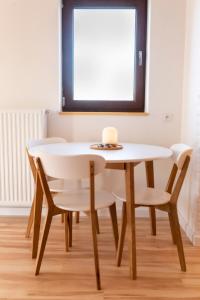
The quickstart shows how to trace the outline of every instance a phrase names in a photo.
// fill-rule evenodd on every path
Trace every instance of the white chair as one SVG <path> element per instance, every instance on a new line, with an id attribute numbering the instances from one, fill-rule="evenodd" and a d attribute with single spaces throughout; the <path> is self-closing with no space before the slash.
<path id="1" fill-rule="evenodd" d="M 29 149 L 40 145 L 52 144 L 61 143 L 66 143 L 66 141 L 64 138 L 56 137 L 49 137 L 51 138 L 35 139 L 31 140 L 28 144 L 26 148 L 29 161 L 34 181 L 35 183 L 36 181 L 36 170 L 34 161 L 34 157 L 32 157 L 29 153 Z M 68 191 L 71 189 L 70 183 L 65 180 L 56 179 L 52 178 L 48 178 L 49 186 L 51 193 L 54 194 L 59 192 L 63 192 Z M 28 221 L 25 237 L 28 238 L 30 237 L 31 229 L 33 225 L 34 219 L 34 199 L 33 199 Z M 69 215 L 69 246 L 72 247 L 72 230 L 73 216 L 73 212 L 70 212 Z M 96 218 L 96 225 L 97 233 L 100 233 L 97 212 L 95 212 Z M 75 212 L 76 216 L 76 223 L 79 223 L 79 212 Z M 81 187 L 81 181 L 76 181 L 75 186 Z M 62 222 L 64 222 L 64 219 L 62 215 L 61 218 Z M 34 249 L 34 244 L 33 247 Z"/>
<path id="2" fill-rule="evenodd" d="M 59 143 L 66 143 L 66 141 L 64 138 L 54 137 L 50 137 L 52 138 L 34 139 L 32 140 L 28 143 L 26 148 L 27 152 L 28 158 L 30 165 L 34 181 L 35 183 L 36 181 L 36 170 L 35 166 L 34 159 L 29 153 L 29 149 L 40 145 L 50 144 Z M 66 190 L 67 189 L 69 189 L 65 181 L 61 180 L 53 180 L 51 177 L 49 184 L 50 189 L 52 193 L 54 193 Z M 33 200 L 29 216 L 28 221 L 26 233 L 26 238 L 28 238 L 30 237 L 31 229 L 33 224 L 34 216 L 34 198 Z"/>
<path id="3" fill-rule="evenodd" d="M 68 251 L 68 214 L 73 211 L 81 212 L 82 211 L 87 213 L 90 217 L 91 221 L 93 244 L 94 257 L 97 289 L 101 289 L 98 252 L 97 243 L 96 226 L 95 211 L 102 208 L 108 207 L 110 212 L 115 242 L 115 246 L 117 249 L 118 239 L 118 232 L 116 210 L 115 200 L 112 194 L 103 190 L 95 191 L 95 175 L 102 173 L 105 167 L 105 161 L 101 156 L 95 155 L 58 156 L 53 155 L 41 154 L 39 158 L 36 159 L 37 173 L 37 180 L 40 180 L 43 192 L 46 199 L 48 209 L 44 231 L 37 260 L 35 275 L 38 275 L 40 270 L 41 264 L 50 227 L 53 216 L 60 214 L 64 214 L 65 218 L 65 235 L 66 251 Z M 50 176 L 56 178 L 64 180 L 79 180 L 85 178 L 89 178 L 89 189 L 79 189 L 66 193 L 59 193 L 52 197 L 46 178 L 46 176 Z"/>
<path id="4" fill-rule="evenodd" d="M 136 193 L 135 198 L 135 206 L 136 208 L 141 206 L 146 207 L 153 207 L 160 210 L 165 211 L 168 213 L 173 241 L 177 247 L 179 259 L 182 271 L 186 271 L 186 266 L 181 234 L 177 210 L 177 202 L 186 173 L 189 165 L 190 159 L 192 152 L 192 148 L 184 144 L 176 144 L 171 147 L 171 149 L 173 152 L 173 159 L 174 163 L 171 172 L 165 191 L 159 190 L 155 188 L 146 188 Z M 122 257 L 123 248 L 126 229 L 127 222 L 126 215 L 126 200 L 124 196 L 119 194 L 113 194 L 117 199 L 123 201 L 122 216 L 122 223 L 119 241 L 119 244 L 117 256 L 117 265 L 120 266 Z"/>

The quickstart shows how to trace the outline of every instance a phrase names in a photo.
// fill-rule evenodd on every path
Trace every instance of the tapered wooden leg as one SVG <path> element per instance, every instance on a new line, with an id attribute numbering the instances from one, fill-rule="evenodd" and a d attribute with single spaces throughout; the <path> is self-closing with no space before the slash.
<path id="1" fill-rule="evenodd" d="M 41 242 L 39 254 L 37 259 L 35 275 L 38 275 L 39 273 L 42 261 L 45 248 L 49 232 L 52 220 L 52 215 L 49 211 L 46 218 L 46 220 L 44 230 Z"/>
<path id="2" fill-rule="evenodd" d="M 25 237 L 28 238 L 30 237 L 31 230 L 34 222 L 34 211 L 35 199 L 35 195 L 34 197 L 31 208 L 29 216 L 28 221 L 26 232 Z"/>
<path id="3" fill-rule="evenodd" d="M 100 234 L 99 223 L 97 210 L 95 210 L 95 216 L 96 228 L 97 234 Z"/>
<path id="4" fill-rule="evenodd" d="M 68 219 L 68 214 L 67 211 L 64 215 L 65 231 L 65 248 L 67 253 L 69 250 L 69 226 L 68 222 L 69 218 Z"/>
<path id="5" fill-rule="evenodd" d="M 171 212 L 168 212 L 168 214 L 170 226 L 172 238 L 173 243 L 176 244 L 176 235 L 174 229 L 173 216 L 172 218 Z"/>
<path id="6" fill-rule="evenodd" d="M 72 233 L 73 219 L 73 213 L 72 212 L 68 212 L 68 217 L 69 231 L 69 247 L 72 247 Z"/>
<path id="7" fill-rule="evenodd" d="M 100 290 L 101 288 L 100 272 L 99 265 L 99 260 L 98 251 L 97 240 L 96 225 L 96 221 L 95 212 L 93 212 L 90 214 L 91 222 L 92 231 L 93 245 L 94 258 L 95 268 L 96 281 L 97 289 Z"/>
<path id="8" fill-rule="evenodd" d="M 116 205 L 114 202 L 113 205 L 112 204 L 109 208 L 110 215 L 111 217 L 112 227 L 114 236 L 116 251 L 118 247 L 119 234 L 118 231 L 117 213 L 116 210 Z"/>
<path id="9" fill-rule="evenodd" d="M 36 192 L 35 197 L 34 214 L 34 218 L 33 231 L 32 250 L 32 258 L 36 258 L 37 256 L 38 246 L 39 240 L 40 228 L 42 212 L 43 193 L 41 185 L 39 180 L 37 177 L 36 184 Z"/>
<path id="10" fill-rule="evenodd" d="M 186 264 L 185 259 L 183 246 L 181 234 L 180 226 L 178 218 L 177 208 L 176 207 L 172 207 L 171 210 L 172 217 L 173 219 L 173 223 L 175 228 L 176 242 L 178 253 L 181 269 L 184 273 L 186 270 Z"/>
<path id="11" fill-rule="evenodd" d="M 75 215 L 76 224 L 77 223 L 81 222 L 80 221 L 80 212 L 76 212 Z M 79 180 L 77 182 L 77 189 L 81 189 L 82 187 L 82 182 L 83 181 Z"/>
<path id="12" fill-rule="evenodd" d="M 61 214 L 61 223 L 64 223 L 65 216 L 64 215 L 66 214 Z"/>
<path id="13" fill-rule="evenodd" d="M 145 163 L 146 173 L 147 187 L 154 187 L 154 174 L 153 161 L 146 161 Z M 149 210 L 150 217 L 151 223 L 151 231 L 152 235 L 156 235 L 156 211 L 154 207 L 150 207 Z"/>
<path id="14" fill-rule="evenodd" d="M 135 211 L 134 190 L 134 163 L 126 163 L 125 166 L 126 189 L 126 202 L 127 222 L 127 231 L 128 243 L 129 259 L 130 275 L 131 279 L 136 279 L 136 246 L 135 225 Z"/>
<path id="15" fill-rule="evenodd" d="M 98 235 L 99 233 L 100 235 L 99 223 L 98 219 L 98 215 L 97 211 L 94 212 L 95 216 L 95 221 L 96 225 L 95 223 L 96 226 L 95 227 Z M 86 211 L 88 212 L 85 211 L 84 213 L 89 217 L 90 217 L 90 212 Z"/>
<path id="16" fill-rule="evenodd" d="M 126 231 L 127 221 L 126 208 L 126 204 L 127 203 L 123 202 L 122 211 L 122 220 L 120 233 L 118 245 L 117 254 L 117 266 L 120 266 L 121 264 L 123 250 L 124 244 L 125 235 Z"/>
<path id="17" fill-rule="evenodd" d="M 149 210 L 150 217 L 151 223 L 151 234 L 154 236 L 156 236 L 156 209 L 154 207 L 150 207 Z"/>
<path id="18" fill-rule="evenodd" d="M 76 223 L 79 223 L 80 221 L 80 213 L 78 212 L 75 213 Z"/>

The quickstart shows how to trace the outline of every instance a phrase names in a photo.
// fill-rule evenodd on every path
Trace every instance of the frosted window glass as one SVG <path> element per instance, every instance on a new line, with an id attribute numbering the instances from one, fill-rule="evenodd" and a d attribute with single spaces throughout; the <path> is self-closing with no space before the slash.
<path id="1" fill-rule="evenodd" d="M 73 65 L 74 87 L 73 85 L 74 100 L 85 100 L 134 101 L 135 87 L 135 14 L 135 9 L 74 9 L 74 57 Z"/>

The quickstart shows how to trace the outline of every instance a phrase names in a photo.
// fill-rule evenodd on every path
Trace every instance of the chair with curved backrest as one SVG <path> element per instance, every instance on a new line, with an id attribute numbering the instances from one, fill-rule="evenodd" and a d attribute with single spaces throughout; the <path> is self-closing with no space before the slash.
<path id="1" fill-rule="evenodd" d="M 192 148 L 184 144 L 176 144 L 171 147 L 173 154 L 172 158 L 174 162 L 168 181 L 165 191 L 159 190 L 155 188 L 144 188 L 141 192 L 136 193 L 135 198 L 135 207 L 153 207 L 160 210 L 168 212 L 169 219 L 173 242 L 176 244 L 178 252 L 179 259 L 182 271 L 186 271 L 186 266 L 181 234 L 177 210 L 177 202 L 184 180 L 189 164 L 192 152 Z M 121 262 L 127 221 L 126 218 L 126 200 L 124 196 L 113 194 L 117 199 L 123 201 L 122 219 L 122 223 L 117 256 L 117 265 L 120 266 Z"/>
<path id="2" fill-rule="evenodd" d="M 73 211 L 82 211 L 87 213 L 90 217 L 91 221 L 93 244 L 94 257 L 97 289 L 101 289 L 99 265 L 97 242 L 96 230 L 95 211 L 102 208 L 108 207 L 110 211 L 115 242 L 115 246 L 117 249 L 118 239 L 118 232 L 115 201 L 113 195 L 106 191 L 101 190 L 97 191 L 95 189 L 95 175 L 102 173 L 105 167 L 105 160 L 101 156 L 95 155 L 56 156 L 55 155 L 40 154 L 40 158 L 36 158 L 37 176 L 37 180 L 40 180 L 43 192 L 46 199 L 48 209 L 44 231 L 37 260 L 35 275 L 38 275 L 40 270 L 41 264 L 50 227 L 53 216 L 60 214 L 64 214 L 65 218 L 65 235 L 66 251 L 68 251 L 68 214 Z M 49 176 L 64 180 L 79 180 L 85 178 L 89 178 L 89 189 L 79 189 L 65 193 L 57 193 L 53 198 L 49 188 L 48 183 L 45 176 Z"/>
<path id="3" fill-rule="evenodd" d="M 35 139 L 31 140 L 26 147 L 28 158 L 30 165 L 34 181 L 35 183 L 36 181 L 36 170 L 34 161 L 34 157 L 32 157 L 29 153 L 29 149 L 40 145 L 52 144 L 61 143 L 66 143 L 66 141 L 64 138 L 56 137 L 49 137 L 51 138 Z M 49 187 L 52 194 L 59 192 L 64 192 L 70 190 L 69 183 L 64 180 L 55 179 L 53 178 L 49 178 Z M 34 198 L 33 200 L 29 216 L 28 221 L 25 237 L 28 238 L 30 237 L 31 229 L 33 225 L 34 217 Z M 70 212 L 68 217 L 69 217 L 70 222 L 69 223 L 69 246 L 72 247 L 72 218 L 73 212 Z M 96 225 L 97 233 L 100 233 L 97 212 L 95 212 L 96 218 Z M 75 212 L 76 216 L 76 223 L 79 223 L 79 212 Z M 81 181 L 77 181 L 75 185 L 81 186 Z M 64 222 L 64 219 L 62 215 L 61 218 L 62 222 Z"/>
<path id="4" fill-rule="evenodd" d="M 35 139 L 31 140 L 27 145 L 26 149 L 28 157 L 34 181 L 35 183 L 36 181 L 36 169 L 34 161 L 34 159 L 29 153 L 29 149 L 36 146 L 48 144 L 60 143 L 64 143 L 67 141 L 63 138 L 57 137 L 50 137 L 52 138 Z M 50 189 L 52 193 L 57 192 L 62 190 L 62 191 L 66 189 L 65 184 L 66 183 L 62 180 L 53 180 L 53 178 L 50 182 Z M 30 234 L 33 223 L 34 217 L 34 200 L 33 200 L 29 216 L 28 221 L 27 229 L 26 231 L 26 235 L 25 235 L 28 239 L 30 236 Z"/>

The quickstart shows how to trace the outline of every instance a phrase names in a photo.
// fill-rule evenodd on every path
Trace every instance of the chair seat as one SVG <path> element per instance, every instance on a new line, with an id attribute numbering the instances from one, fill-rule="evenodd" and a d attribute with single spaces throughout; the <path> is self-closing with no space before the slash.
<path id="1" fill-rule="evenodd" d="M 170 200 L 171 194 L 162 191 L 154 188 L 144 188 L 143 190 L 137 191 L 136 190 L 135 197 L 135 204 L 138 205 L 145 206 L 149 206 L 160 205 L 168 203 Z M 126 199 L 124 195 L 119 193 L 117 194 L 113 193 L 113 194 L 118 200 L 126 202 Z"/>
<path id="2" fill-rule="evenodd" d="M 54 196 L 54 204 L 58 207 L 65 210 L 70 211 L 81 211 L 86 212 L 90 210 L 90 191 L 87 189 L 81 189 L 74 191 L 70 191 L 66 193 L 60 193 Z M 95 192 L 95 209 L 105 208 L 111 206 L 115 201 L 114 196 L 110 193 L 106 191 L 102 190 Z"/>

